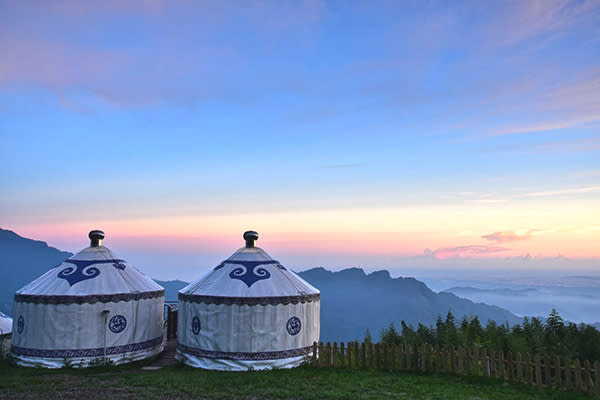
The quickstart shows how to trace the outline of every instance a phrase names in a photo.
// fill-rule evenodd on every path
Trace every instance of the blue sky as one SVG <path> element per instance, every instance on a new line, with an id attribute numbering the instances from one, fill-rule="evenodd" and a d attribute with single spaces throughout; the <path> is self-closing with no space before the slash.
<path id="1" fill-rule="evenodd" d="M 272 233 L 268 243 L 284 254 L 326 254 L 332 265 L 348 248 L 335 237 L 354 234 L 369 254 L 421 255 L 426 249 L 460 257 L 537 255 L 600 258 L 597 243 L 600 225 L 600 1 L 545 1 L 447 2 L 326 2 L 319 1 L 267 2 L 60 1 L 36 3 L 0 1 L 0 167 L 0 221 L 3 227 L 76 251 L 89 227 L 111 230 L 117 246 L 174 254 L 182 249 L 162 242 L 188 240 L 187 253 L 198 255 L 207 250 L 193 240 L 213 240 L 225 258 L 245 227 Z M 298 234 L 330 242 L 327 250 L 308 240 L 296 248 L 282 244 Z M 377 246 L 385 233 L 393 233 L 386 249 Z M 501 239 L 482 239 L 495 232 L 505 232 Z"/>

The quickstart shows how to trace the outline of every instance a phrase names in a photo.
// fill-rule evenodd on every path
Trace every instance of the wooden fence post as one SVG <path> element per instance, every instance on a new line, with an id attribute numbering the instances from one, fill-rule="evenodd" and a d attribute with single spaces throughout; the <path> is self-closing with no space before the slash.
<path id="1" fill-rule="evenodd" d="M 421 367 L 420 360 L 421 352 L 421 348 L 419 345 L 415 345 L 414 348 L 414 361 L 415 363 L 414 370 L 418 371 Z"/>
<path id="2" fill-rule="evenodd" d="M 374 367 L 374 347 L 373 343 L 369 343 L 368 353 L 369 363 L 369 367 L 372 368 Z"/>
<path id="3" fill-rule="evenodd" d="M 565 363 L 565 368 L 564 366 L 565 372 L 565 382 L 568 389 L 572 389 L 573 385 L 572 381 L 571 364 L 571 360 L 566 358 Z"/>
<path id="4" fill-rule="evenodd" d="M 498 369 L 499 373 L 499 377 L 502 379 L 506 379 L 504 357 L 504 352 L 500 350 L 499 355 L 500 353 Z"/>
<path id="5" fill-rule="evenodd" d="M 486 377 L 490 377 L 489 364 L 487 353 L 485 349 L 482 349 L 481 358 L 483 366 L 483 375 Z"/>
<path id="6" fill-rule="evenodd" d="M 388 347 L 387 343 L 384 343 L 383 346 L 383 368 L 386 370 L 390 369 L 389 368 L 388 351 Z"/>
<path id="7" fill-rule="evenodd" d="M 327 342 L 326 347 L 326 356 L 327 360 L 326 361 L 326 366 L 331 366 L 332 364 L 331 346 L 330 342 Z"/>
<path id="8" fill-rule="evenodd" d="M 442 370 L 443 372 L 447 372 L 449 371 L 448 364 L 448 357 L 447 346 L 445 345 L 443 346 L 442 347 Z"/>
<path id="9" fill-rule="evenodd" d="M 377 369 L 379 369 L 381 368 L 380 363 L 380 345 L 381 344 L 377 343 L 375 345 L 375 365 Z"/>
<path id="10" fill-rule="evenodd" d="M 355 367 L 359 368 L 359 360 L 360 362 L 359 355 L 359 345 L 357 340 L 356 342 L 354 342 L 355 363 Z"/>
<path id="11" fill-rule="evenodd" d="M 333 347 L 333 367 L 337 368 L 338 366 L 338 346 L 337 342 L 334 342 Z"/>
<path id="12" fill-rule="evenodd" d="M 490 352 L 490 372 L 491 376 L 496 377 L 498 376 L 497 372 L 496 361 L 496 351 L 492 350 Z"/>
<path id="13" fill-rule="evenodd" d="M 394 370 L 397 369 L 396 360 L 396 352 L 397 346 L 394 342 L 391 346 L 391 363 L 390 370 Z"/>
<path id="14" fill-rule="evenodd" d="M 348 367 L 352 367 L 352 346 L 351 342 L 348 342 L 347 345 L 347 363 Z"/>
<path id="15" fill-rule="evenodd" d="M 579 359 L 575 359 L 575 389 L 578 390 L 583 390 L 583 386 L 581 370 L 581 363 Z"/>
<path id="16" fill-rule="evenodd" d="M 595 360 L 594 365 L 594 381 L 595 393 L 597 397 L 600 397 L 600 362 Z"/>
<path id="17" fill-rule="evenodd" d="M 341 367 L 345 367 L 345 346 L 344 342 L 340 342 L 340 363 Z"/>
<path id="18" fill-rule="evenodd" d="M 558 387 L 562 387 L 562 379 L 561 362 L 559 357 L 558 356 L 555 358 L 554 365 L 554 378 L 556 383 Z"/>
<path id="19" fill-rule="evenodd" d="M 541 387 L 542 384 L 541 379 L 541 374 L 540 359 L 539 355 L 536 354 L 535 357 L 535 385 L 539 387 Z"/>
<path id="20" fill-rule="evenodd" d="M 441 359 L 440 346 L 437 344 L 436 343 L 434 350 L 435 370 L 436 372 L 440 373 L 441 371 Z"/>
<path id="21" fill-rule="evenodd" d="M 518 382 L 523 382 L 523 374 L 522 361 L 522 357 L 520 352 L 517 352 L 516 356 L 517 360 L 516 359 L 517 374 L 516 378 Z"/>
<path id="22" fill-rule="evenodd" d="M 533 381 L 531 365 L 532 362 L 530 353 L 526 353 L 526 375 L 527 383 L 530 387 L 531 386 L 533 385 Z"/>
<path id="23" fill-rule="evenodd" d="M 317 341 L 313 342 L 313 346 L 312 363 L 313 367 L 317 367 Z"/>
<path id="24" fill-rule="evenodd" d="M 400 371 L 404 370 L 404 344 L 400 343 L 400 344 L 398 347 L 398 368 Z"/>
<path id="25" fill-rule="evenodd" d="M 462 346 L 459 346 L 458 349 L 458 372 L 460 375 L 464 375 L 465 374 L 464 367 L 464 357 L 463 350 Z"/>
<path id="26" fill-rule="evenodd" d="M 584 367 L 585 381 L 586 391 L 588 395 L 592 395 L 593 393 L 593 386 L 591 370 L 591 366 L 589 360 L 585 360 L 584 363 Z"/>
<path id="27" fill-rule="evenodd" d="M 362 368 L 367 368 L 366 353 L 366 344 L 363 342 L 361 345 L 361 364 Z"/>
<path id="28" fill-rule="evenodd" d="M 544 361 L 545 375 L 545 384 L 547 388 L 551 388 L 552 386 L 551 366 L 551 364 L 550 360 L 548 356 L 546 356 Z"/>
<path id="29" fill-rule="evenodd" d="M 510 381 L 514 381 L 514 367 L 513 356 L 511 351 L 509 351 L 508 354 L 508 363 L 507 361 L 508 367 L 508 376 Z"/>
<path id="30" fill-rule="evenodd" d="M 476 376 L 480 375 L 480 365 L 479 360 L 480 358 L 479 353 L 479 349 L 476 347 L 473 351 L 473 360 L 474 372 Z"/>
<path id="31" fill-rule="evenodd" d="M 323 342 L 319 342 L 319 366 L 322 367 L 324 366 L 324 347 Z"/>
<path id="32" fill-rule="evenodd" d="M 456 372 L 456 351 L 454 345 L 451 345 L 450 349 L 451 353 L 450 362 L 451 360 L 451 367 L 450 372 L 453 374 L 457 373 Z"/>

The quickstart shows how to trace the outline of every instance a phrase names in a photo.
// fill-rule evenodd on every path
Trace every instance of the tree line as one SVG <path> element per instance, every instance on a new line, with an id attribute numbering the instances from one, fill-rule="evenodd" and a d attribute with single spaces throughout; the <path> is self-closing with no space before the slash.
<path id="1" fill-rule="evenodd" d="M 434 345 L 450 345 L 468 347 L 478 347 L 496 351 L 537 354 L 545 356 L 587 360 L 593 361 L 600 360 L 600 332 L 591 325 L 585 324 L 565 323 L 557 311 L 553 309 L 547 319 L 543 320 L 535 317 L 530 318 L 525 317 L 522 324 L 518 324 L 510 327 L 508 322 L 500 325 L 490 319 L 484 328 L 476 316 L 464 317 L 458 324 L 450 310 L 446 316 L 445 320 L 438 316 L 435 326 L 429 326 L 419 323 L 416 328 L 402 321 L 400 333 L 392 323 L 380 331 L 380 342 L 391 344 L 420 345 L 426 343 Z M 365 335 L 365 343 L 374 341 L 368 328 Z"/>

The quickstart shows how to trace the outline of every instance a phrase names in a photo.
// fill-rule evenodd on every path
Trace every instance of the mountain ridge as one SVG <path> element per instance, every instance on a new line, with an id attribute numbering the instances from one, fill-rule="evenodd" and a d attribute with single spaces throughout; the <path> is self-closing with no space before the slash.
<path id="1" fill-rule="evenodd" d="M 419 323 L 426 325 L 434 325 L 438 316 L 444 317 L 448 311 L 452 311 L 457 321 L 466 316 L 477 315 L 483 323 L 493 320 L 499 323 L 519 323 L 521 319 L 509 311 L 496 306 L 473 302 L 450 293 L 435 293 L 424 283 L 412 277 L 402 277 L 392 278 L 388 270 L 379 270 L 367 274 L 363 269 L 354 267 L 332 272 L 320 266 L 296 273 L 321 291 L 321 339 L 325 341 L 347 341 L 363 338 L 367 328 L 376 334 L 391 323 L 398 327 L 402 321 L 415 326 Z M 48 246 L 45 242 L 22 237 L 15 232 L 0 229 L 0 311 L 12 316 L 12 300 L 14 292 L 38 277 L 52 267 L 73 255 Z M 188 284 L 179 280 L 166 281 L 154 280 L 165 288 L 165 301 L 177 301 L 177 291 Z M 22 268 L 25 264 L 30 268 Z"/>
<path id="2" fill-rule="evenodd" d="M 12 231 L 0 228 L 0 311 L 8 315 L 12 315 L 12 303 L 15 292 L 44 273 L 52 267 L 58 264 L 73 255 L 72 253 L 63 251 L 50 246 L 46 242 L 23 237 Z M 26 265 L 29 268 L 22 268 Z"/>

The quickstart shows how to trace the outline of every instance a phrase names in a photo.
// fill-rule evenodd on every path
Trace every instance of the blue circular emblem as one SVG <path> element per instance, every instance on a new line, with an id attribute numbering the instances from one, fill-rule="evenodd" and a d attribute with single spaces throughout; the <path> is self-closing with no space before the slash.
<path id="1" fill-rule="evenodd" d="M 194 335 L 198 335 L 201 329 L 201 324 L 199 319 L 196 315 L 192 320 L 192 331 Z"/>
<path id="2" fill-rule="evenodd" d="M 110 331 L 114 333 L 119 333 L 126 329 L 127 324 L 127 321 L 125 317 L 121 315 L 115 315 L 110 319 L 109 323 L 109 327 Z"/>
<path id="3" fill-rule="evenodd" d="M 286 327 L 288 333 L 293 336 L 299 333 L 301 329 L 301 323 L 300 319 L 295 316 L 290 318 L 287 322 Z"/>
<path id="4" fill-rule="evenodd" d="M 21 314 L 18 318 L 17 323 L 17 331 L 20 335 L 24 330 L 25 324 L 24 322 L 24 319 L 22 315 Z"/>

